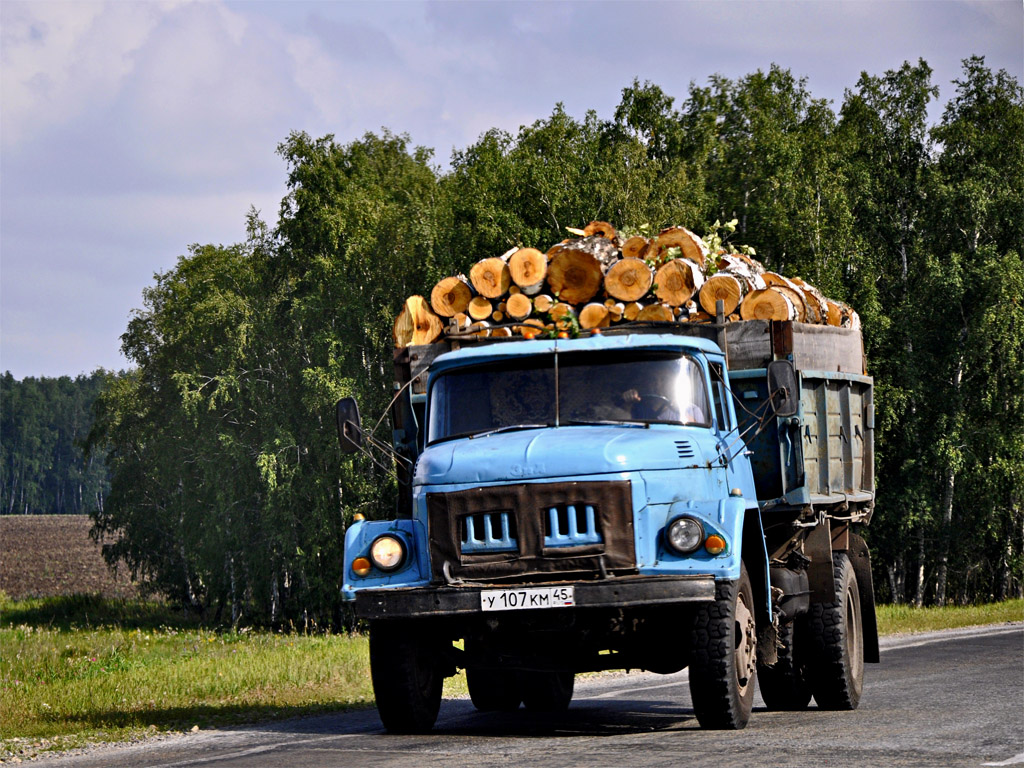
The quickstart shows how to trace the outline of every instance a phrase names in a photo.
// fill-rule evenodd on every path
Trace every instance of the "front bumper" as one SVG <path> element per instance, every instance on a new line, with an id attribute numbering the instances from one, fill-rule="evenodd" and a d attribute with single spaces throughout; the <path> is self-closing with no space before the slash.
<path id="1" fill-rule="evenodd" d="M 715 600 L 715 581 L 713 576 L 668 576 L 662 577 L 633 576 L 599 581 L 577 582 L 563 582 L 573 586 L 575 593 L 575 607 L 563 609 L 544 609 L 557 611 L 592 608 L 609 608 L 696 602 L 709 602 Z M 541 586 L 535 583 L 518 585 L 502 584 L 477 584 L 462 586 L 367 589 L 356 591 L 356 612 L 359 617 L 369 619 L 439 616 L 468 616 L 482 613 L 480 592 L 485 589 L 509 589 L 519 587 Z"/>

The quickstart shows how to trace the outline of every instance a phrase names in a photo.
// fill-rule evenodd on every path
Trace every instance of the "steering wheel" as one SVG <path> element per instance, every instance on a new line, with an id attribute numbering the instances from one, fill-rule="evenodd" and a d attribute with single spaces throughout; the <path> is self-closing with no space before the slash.
<path id="1" fill-rule="evenodd" d="M 634 418 L 646 420 L 666 420 L 675 415 L 675 409 L 671 401 L 666 397 L 655 394 L 639 394 L 639 400 L 632 406 L 632 414 Z"/>

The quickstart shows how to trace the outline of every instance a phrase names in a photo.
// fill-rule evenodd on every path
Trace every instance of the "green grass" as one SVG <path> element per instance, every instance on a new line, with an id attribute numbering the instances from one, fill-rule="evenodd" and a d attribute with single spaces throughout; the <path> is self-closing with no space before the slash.
<path id="1" fill-rule="evenodd" d="M 925 607 L 919 608 L 903 605 L 878 605 L 877 612 L 879 631 L 882 635 L 919 632 L 1016 621 L 1024 621 L 1024 600 L 1017 599 L 998 603 L 968 606 Z"/>
<path id="2" fill-rule="evenodd" d="M 0 759 L 31 756 L 43 751 L 70 748 L 92 742 L 128 740 L 150 733 L 206 728 L 373 705 L 365 636 L 212 630 L 162 604 L 78 596 L 13 602 L 0 595 Z M 993 605 L 920 609 L 884 605 L 877 610 L 882 634 L 920 631 L 1024 619 L 1024 601 L 1018 600 Z M 465 678 L 461 675 L 446 682 L 445 696 L 466 694 Z"/>

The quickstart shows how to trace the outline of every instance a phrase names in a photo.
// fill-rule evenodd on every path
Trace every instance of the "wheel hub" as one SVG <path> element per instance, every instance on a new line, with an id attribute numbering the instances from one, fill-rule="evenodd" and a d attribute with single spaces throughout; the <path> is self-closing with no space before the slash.
<path id="1" fill-rule="evenodd" d="M 753 612 L 747 606 L 742 593 L 737 598 L 735 621 L 735 632 L 736 640 L 735 659 L 736 673 L 741 693 L 745 691 L 753 681 L 756 667 L 756 630 Z"/>

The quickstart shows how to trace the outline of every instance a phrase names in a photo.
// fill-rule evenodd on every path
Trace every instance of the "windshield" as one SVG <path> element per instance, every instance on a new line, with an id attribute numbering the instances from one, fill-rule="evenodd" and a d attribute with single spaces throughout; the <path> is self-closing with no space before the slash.
<path id="1" fill-rule="evenodd" d="M 562 353 L 558 355 L 558 398 L 555 397 L 555 355 L 516 359 L 453 370 L 436 377 L 430 393 L 428 442 L 506 429 L 594 423 L 666 423 L 710 426 L 710 407 L 701 367 L 692 358 L 678 353 L 625 351 L 609 352 Z"/>

